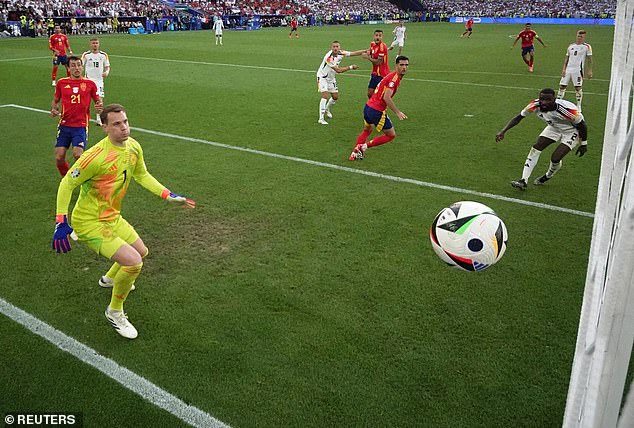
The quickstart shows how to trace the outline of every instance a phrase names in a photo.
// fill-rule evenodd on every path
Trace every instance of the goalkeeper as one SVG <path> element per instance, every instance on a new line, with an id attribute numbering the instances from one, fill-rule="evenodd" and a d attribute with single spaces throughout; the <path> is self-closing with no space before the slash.
<path id="1" fill-rule="evenodd" d="M 122 105 L 112 104 L 105 107 L 100 115 L 107 137 L 82 154 L 60 183 L 57 196 L 56 225 L 52 245 L 54 250 L 65 253 L 71 250 L 69 237 L 74 231 L 79 239 L 94 251 L 115 262 L 102 280 L 112 284 L 111 301 L 105 312 L 106 317 L 121 336 L 131 339 L 137 338 L 138 333 L 123 311 L 123 305 L 143 265 L 142 259 L 148 254 L 148 249 L 133 227 L 120 214 L 122 202 L 132 178 L 151 192 L 171 202 L 180 204 L 187 208 L 195 208 L 195 202 L 182 196 L 172 193 L 155 179 L 147 170 L 141 145 L 129 136 L 130 130 L 126 112 Z M 68 210 L 73 190 L 81 185 L 80 194 L 73 210 L 72 221 L 73 229 L 68 222 Z"/>

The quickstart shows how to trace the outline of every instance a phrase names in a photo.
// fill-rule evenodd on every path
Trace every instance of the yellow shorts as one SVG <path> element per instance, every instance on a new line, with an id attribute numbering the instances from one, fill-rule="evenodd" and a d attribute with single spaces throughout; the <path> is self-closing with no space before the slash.
<path id="1" fill-rule="evenodd" d="M 94 221 L 84 222 L 72 222 L 72 226 L 78 236 L 79 240 L 87 244 L 93 251 L 110 259 L 116 252 L 120 248 L 124 245 L 133 243 L 140 237 L 135 230 L 122 216 L 117 219 L 111 222 Z"/>

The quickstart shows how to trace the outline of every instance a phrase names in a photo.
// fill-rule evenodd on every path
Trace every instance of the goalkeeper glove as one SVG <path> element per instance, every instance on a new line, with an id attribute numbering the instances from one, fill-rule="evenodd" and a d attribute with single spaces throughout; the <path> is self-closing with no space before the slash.
<path id="1" fill-rule="evenodd" d="M 195 208 L 196 204 L 193 200 L 177 194 L 170 191 L 166 189 L 163 194 L 165 199 L 169 202 L 181 204 L 186 208 Z"/>
<path id="2" fill-rule="evenodd" d="M 52 248 L 58 253 L 66 253 L 71 251 L 71 247 L 69 239 L 69 235 L 73 234 L 73 229 L 69 226 L 66 215 L 57 215 L 56 218 L 56 224 L 53 237 L 52 244 Z"/>
<path id="3" fill-rule="evenodd" d="M 580 157 L 582 157 L 587 151 L 588 150 L 587 145 L 587 141 L 582 141 L 580 145 L 577 149 L 575 154 Z"/>

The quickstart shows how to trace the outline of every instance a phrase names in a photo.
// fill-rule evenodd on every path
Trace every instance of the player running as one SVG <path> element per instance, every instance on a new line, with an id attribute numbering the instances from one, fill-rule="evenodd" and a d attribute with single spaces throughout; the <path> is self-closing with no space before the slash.
<path id="1" fill-rule="evenodd" d="M 396 46 L 398 46 L 398 54 L 400 57 L 406 36 L 406 27 L 401 19 L 398 26 L 396 26 L 392 32 L 394 39 L 389 48 L 390 51 Z"/>
<path id="2" fill-rule="evenodd" d="M 559 145 L 552 154 L 550 164 L 546 174 L 534 180 L 534 185 L 542 185 L 562 168 L 562 159 L 581 142 L 576 151 L 577 156 L 583 156 L 587 150 L 587 126 L 582 115 L 576 108 L 574 104 L 565 100 L 555 98 L 555 93 L 553 89 L 547 88 L 541 91 L 538 99 L 532 101 L 496 135 L 496 142 L 503 141 L 506 131 L 517 125 L 522 119 L 533 112 L 548 125 L 539 136 L 536 143 L 532 146 L 525 162 L 521 179 L 510 182 L 513 187 L 524 190 L 543 150 L 550 145 L 559 141 Z"/>
<path id="3" fill-rule="evenodd" d="M 463 38 L 466 34 L 468 39 L 469 38 L 470 38 L 472 34 L 473 30 L 473 25 L 474 21 L 473 18 L 469 18 L 465 24 L 465 30 L 460 37 L 461 38 Z"/>
<path id="4" fill-rule="evenodd" d="M 520 38 L 522 40 L 521 44 L 522 50 L 521 54 L 524 61 L 529 67 L 529 72 L 533 72 L 534 54 L 534 39 L 537 39 L 544 47 L 548 47 L 546 45 L 536 32 L 532 28 L 532 24 L 526 22 L 525 29 L 519 33 L 511 48 L 512 50 Z"/>
<path id="5" fill-rule="evenodd" d="M 108 55 L 104 52 L 100 50 L 100 42 L 98 38 L 94 37 L 90 39 L 90 50 L 83 53 L 81 58 L 85 72 L 85 76 L 96 84 L 99 97 L 100 97 L 103 104 L 104 92 L 104 79 L 109 75 L 110 69 L 110 64 Z M 97 113 L 96 118 L 97 124 L 101 126 L 101 119 L 99 113 Z"/>
<path id="6" fill-rule="evenodd" d="M 62 105 L 61 117 L 59 122 L 55 150 L 55 158 L 57 167 L 62 177 L 66 175 L 69 166 L 65 159 L 68 148 L 72 145 L 73 158 L 78 159 L 84 151 L 87 141 L 88 118 L 90 117 L 90 106 L 91 98 L 94 102 L 96 111 L 100 113 L 103 105 L 99 96 L 96 84 L 91 80 L 82 77 L 83 71 L 82 61 L 79 57 L 71 56 L 68 60 L 70 71 L 70 77 L 61 79 L 57 82 L 54 96 L 51 106 L 51 117 L 60 115 L 59 106 L 60 100 Z"/>
<path id="7" fill-rule="evenodd" d="M 576 41 L 568 47 L 562 71 L 562 78 L 560 82 L 560 86 L 557 97 L 563 100 L 569 81 L 572 80 L 576 93 L 577 108 L 580 112 L 583 97 L 582 86 L 584 77 L 592 78 L 592 49 L 589 43 L 585 43 L 586 31 L 579 30 L 576 37 Z"/>
<path id="8" fill-rule="evenodd" d="M 52 87 L 56 85 L 56 80 L 58 67 L 60 64 L 65 66 L 68 77 L 70 75 L 67 52 L 72 56 L 72 51 L 69 44 L 67 36 L 61 33 L 61 27 L 57 24 L 54 28 L 54 34 L 49 37 L 49 48 L 53 53 Z"/>
<path id="9" fill-rule="evenodd" d="M 361 50 L 353 52 L 346 51 L 341 49 L 339 40 L 331 42 L 331 50 L 326 53 L 317 72 L 317 77 L 318 89 L 321 94 L 318 123 L 324 125 L 329 125 L 324 117 L 332 118 L 331 107 L 335 104 L 339 97 L 336 79 L 336 74 L 343 73 L 350 70 L 358 69 L 356 63 L 343 68 L 339 65 L 344 57 L 362 55 L 366 54 L 366 50 Z"/>
<path id="10" fill-rule="evenodd" d="M 85 243 L 91 250 L 115 262 L 105 276 L 111 279 L 113 286 L 110 303 L 106 309 L 105 316 L 119 334 L 129 339 L 137 338 L 138 333 L 123 311 L 123 305 L 143 265 L 143 259 L 148 253 L 148 249 L 135 230 L 120 214 L 122 202 L 132 178 L 148 190 L 168 201 L 180 204 L 188 208 L 194 208 L 196 202 L 171 192 L 147 171 L 142 146 L 135 140 L 129 137 L 130 129 L 126 113 L 122 105 L 112 104 L 105 107 L 102 113 L 103 128 L 108 136 L 87 151 L 73 166 L 72 171 L 63 178 L 59 186 L 57 195 L 56 224 L 52 245 L 54 251 L 65 253 L 71 250 L 69 237 L 74 231 L 80 241 Z M 68 222 L 68 209 L 74 189 L 81 186 L 81 191 L 72 213 L 72 229 Z"/>
<path id="11" fill-rule="evenodd" d="M 357 139 L 356 145 L 349 157 L 351 161 L 364 159 L 366 150 L 371 147 L 378 146 L 392 141 L 396 136 L 392 123 L 387 115 L 386 111 L 388 107 L 395 113 L 400 121 L 408 118 L 402 111 L 400 111 L 394 103 L 393 98 L 399 87 L 403 76 L 407 71 L 409 64 L 409 59 L 405 56 L 398 56 L 396 59 L 396 67 L 394 72 L 390 73 L 380 82 L 373 95 L 368 101 L 364 108 L 364 129 Z M 377 137 L 366 143 L 367 138 L 372 132 L 373 127 L 378 132 L 383 132 L 384 135 Z"/>
<path id="12" fill-rule="evenodd" d="M 385 76 L 390 73 L 388 57 L 388 50 L 387 46 L 383 41 L 383 31 L 378 29 L 374 31 L 373 39 L 367 52 L 367 58 L 372 64 L 371 78 L 368 84 L 367 98 L 370 98 L 378 85 Z"/>

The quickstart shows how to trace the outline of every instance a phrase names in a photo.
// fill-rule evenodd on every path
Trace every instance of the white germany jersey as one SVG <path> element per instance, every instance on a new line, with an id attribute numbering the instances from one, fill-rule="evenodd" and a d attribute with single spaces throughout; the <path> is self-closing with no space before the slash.
<path id="1" fill-rule="evenodd" d="M 223 21 L 220 19 L 219 19 L 215 21 L 213 25 L 213 30 L 214 30 L 218 33 L 222 33 L 223 27 Z"/>
<path id="2" fill-rule="evenodd" d="M 398 41 L 404 40 L 405 35 L 406 27 L 403 27 L 399 26 L 395 28 L 394 32 L 395 36 L 395 40 L 400 40 Z"/>
<path id="3" fill-rule="evenodd" d="M 102 75 L 106 67 L 110 67 L 109 59 L 108 55 L 102 51 L 95 53 L 91 51 L 87 51 L 82 54 L 82 61 L 84 65 L 85 72 L 85 76 L 90 79 L 94 81 L 103 81 L 103 77 Z"/>
<path id="4" fill-rule="evenodd" d="M 524 108 L 520 114 L 524 117 L 528 116 L 530 113 L 534 113 L 544 122 L 562 132 L 569 132 L 575 129 L 573 125 L 579 124 L 584 118 L 576 105 L 568 101 L 561 99 L 556 99 L 556 109 L 552 111 L 542 111 L 539 107 L 539 100 L 535 99 Z"/>
<path id="5" fill-rule="evenodd" d="M 350 52 L 341 50 L 337 55 L 333 55 L 332 51 L 330 49 L 324 57 L 320 67 L 317 71 L 317 77 L 331 80 L 336 78 L 336 72 L 333 68 L 338 66 L 344 57 L 350 56 Z"/>
<path id="6" fill-rule="evenodd" d="M 573 43 L 568 47 L 566 55 L 568 57 L 568 61 L 566 69 L 572 71 L 576 71 L 580 70 L 583 71 L 583 67 L 587 56 L 592 56 L 592 49 L 590 45 L 586 43 L 580 44 Z"/>

